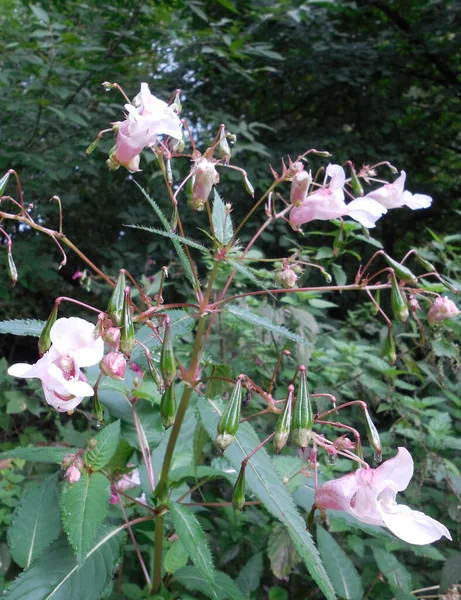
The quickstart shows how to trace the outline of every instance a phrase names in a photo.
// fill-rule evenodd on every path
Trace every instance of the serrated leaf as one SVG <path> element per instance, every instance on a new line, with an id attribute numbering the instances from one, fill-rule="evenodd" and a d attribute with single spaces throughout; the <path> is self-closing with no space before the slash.
<path id="1" fill-rule="evenodd" d="M 67 486 L 62 493 L 60 504 L 63 525 L 71 545 L 77 557 L 78 562 L 82 561 L 92 544 L 98 529 L 108 512 L 110 496 L 110 484 L 107 478 L 101 473 L 96 473 L 91 475 L 83 474 L 78 482 Z"/>
<path id="2" fill-rule="evenodd" d="M 186 566 L 189 556 L 182 543 L 179 539 L 175 542 L 174 542 L 165 555 L 164 564 L 165 569 L 168 574 L 173 574 L 178 570 Z"/>
<path id="3" fill-rule="evenodd" d="M 118 420 L 106 427 L 95 436 L 95 446 L 84 454 L 83 458 L 85 463 L 95 471 L 100 470 L 110 461 L 116 451 L 120 436 L 120 421 Z"/>
<path id="4" fill-rule="evenodd" d="M 270 293 L 269 290 L 270 288 L 258 277 L 253 273 L 251 269 L 245 266 L 237 260 L 233 260 L 227 259 L 227 262 L 238 272 L 246 277 L 251 281 L 258 287 L 268 291 L 271 296 L 275 298 L 274 294 Z"/>
<path id="5" fill-rule="evenodd" d="M 173 239 L 172 241 L 185 274 L 194 288 L 196 284 L 195 278 L 190 264 L 186 254 L 180 243 L 176 240 Z M 171 229 L 169 222 L 157 204 L 135 180 L 135 183 L 141 191 L 144 196 L 159 217 L 166 231 L 169 232 Z"/>
<path id="6" fill-rule="evenodd" d="M 336 596 L 314 544 L 311 536 L 307 530 L 304 520 L 299 513 L 292 497 L 278 475 L 273 462 L 265 449 L 261 448 L 249 461 L 246 470 L 246 478 L 247 488 L 256 495 L 270 513 L 282 522 L 287 528 L 299 554 L 304 561 L 310 573 L 328 600 L 334 600 Z M 253 449 L 261 443 L 249 422 L 241 423 L 234 441 L 225 452 L 225 456 L 238 472 L 242 461 Z M 214 402 L 200 398 L 196 405 L 202 422 L 211 438 L 214 439 L 218 423 L 223 411 L 223 403 Z"/>
<path id="7" fill-rule="evenodd" d="M 46 321 L 42 321 L 33 319 L 15 319 L 17 320 L 0 321 L 0 333 L 5 334 L 9 334 L 23 336 L 29 336 L 40 337 Z"/>
<path id="8" fill-rule="evenodd" d="M 337 285 L 341 286 L 345 285 L 347 280 L 347 276 L 344 270 L 341 266 L 337 264 L 330 265 L 337 284 Z"/>
<path id="9" fill-rule="evenodd" d="M 288 580 L 290 574 L 294 568 L 301 560 L 292 540 L 286 528 L 282 525 L 279 525 L 274 528 L 269 537 L 268 548 L 268 554 L 273 574 L 279 579 L 284 580 Z"/>
<path id="10" fill-rule="evenodd" d="M 33 462 L 54 463 L 61 464 L 65 456 L 77 453 L 79 449 L 70 447 L 29 447 L 17 448 L 0 453 L 0 460 L 9 458 L 16 459 L 21 459 Z"/>
<path id="11" fill-rule="evenodd" d="M 154 227 L 139 225 L 133 225 L 125 225 L 128 227 L 142 230 L 157 234 L 199 250 L 208 255 L 209 251 L 206 247 L 199 243 L 191 239 L 174 233 L 170 231 L 164 231 Z"/>
<path id="12" fill-rule="evenodd" d="M 187 508 L 179 504 L 171 504 L 170 508 L 173 525 L 179 538 L 194 564 L 209 582 L 212 584 L 215 574 L 212 556 L 204 533 L 200 524 L 194 514 Z"/>
<path id="13" fill-rule="evenodd" d="M 344 551 L 330 534 L 319 525 L 317 528 L 317 541 L 318 549 L 323 560 L 327 572 L 339 598 L 343 598 L 349 600 L 361 600 L 364 593 L 360 578 L 352 562 Z"/>
<path id="14" fill-rule="evenodd" d="M 184 335 L 190 331 L 194 325 L 195 321 L 193 317 L 184 310 L 168 310 L 164 313 L 169 316 L 172 336 L 176 338 Z M 161 343 L 157 337 L 153 335 L 152 331 L 148 326 L 144 326 L 137 333 L 136 338 L 150 350 L 150 351 L 161 348 Z M 134 349 L 131 356 L 132 360 L 136 360 L 144 354 L 144 351 L 141 346 L 137 345 Z"/>
<path id="15" fill-rule="evenodd" d="M 263 572 L 263 552 L 259 552 L 251 557 L 241 570 L 236 580 L 236 583 L 239 588 L 244 594 L 248 595 L 252 592 L 260 588 L 260 583 Z"/>
<path id="16" fill-rule="evenodd" d="M 225 246 L 232 240 L 233 234 L 233 226 L 231 216 L 227 213 L 225 205 L 215 188 L 214 193 L 214 199 L 212 213 L 212 220 L 215 238 L 221 246 Z"/>
<path id="17" fill-rule="evenodd" d="M 393 591 L 396 592 L 410 592 L 412 588 L 412 579 L 410 574 L 407 570 L 397 559 L 394 555 L 378 547 L 372 547 L 373 554 L 380 572 L 384 575 Z"/>
<path id="18" fill-rule="evenodd" d="M 118 565 L 126 536 L 120 528 L 113 529 L 106 526 L 101 526 L 97 533 L 94 543 L 80 566 L 76 560 L 66 540 L 62 538 L 45 551 L 35 565 L 21 574 L 9 588 L 5 598 L 9 600 L 72 600 L 99 600 L 104 590 L 110 582 Z"/>
<path id="19" fill-rule="evenodd" d="M 231 578 L 223 572 L 215 571 L 212 584 L 208 581 L 198 569 L 194 567 L 188 566 L 176 572 L 171 580 L 181 583 L 188 590 L 201 592 L 213 600 L 245 600 L 244 596 Z"/>
<path id="20" fill-rule="evenodd" d="M 254 325 L 265 328 L 275 334 L 299 343 L 308 344 L 307 340 L 296 334 L 290 331 L 286 328 L 273 322 L 266 318 L 254 313 L 247 309 L 236 306 L 228 306 L 226 310 L 234 316 Z"/>
<path id="21" fill-rule="evenodd" d="M 60 530 L 60 518 L 56 485 L 56 474 L 43 481 L 28 488 L 24 497 L 14 512 L 13 521 L 8 531 L 8 543 L 12 557 L 18 565 L 27 569 L 37 557 L 58 537 Z"/>

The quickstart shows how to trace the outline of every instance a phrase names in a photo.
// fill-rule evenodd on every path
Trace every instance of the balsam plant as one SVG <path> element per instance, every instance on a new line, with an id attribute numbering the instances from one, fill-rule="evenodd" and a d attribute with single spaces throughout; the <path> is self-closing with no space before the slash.
<path id="1" fill-rule="evenodd" d="M 443 523 L 395 502 L 396 493 L 406 488 L 414 471 L 412 457 L 404 447 L 375 469 L 364 458 L 372 453 L 376 464 L 398 449 L 383 446 L 367 403 L 356 399 L 338 404 L 335 394 L 310 391 L 308 365 L 297 359 L 295 345 L 306 343 L 302 336 L 250 308 L 261 295 L 278 307 L 280 297 L 354 292 L 371 301 L 375 314 L 383 318 L 388 331 L 382 353 L 390 364 L 396 363 L 394 324 L 413 320 L 424 338 L 424 305 L 429 323 L 436 324 L 460 313 L 451 299 L 431 289 L 431 277 L 452 293 L 453 287 L 417 250 L 411 250 L 399 261 L 380 250 L 359 268 L 353 284 L 342 282 L 342 269 L 336 269 L 334 286 L 331 275 L 300 246 L 284 257 L 263 259 L 251 252 L 264 232 L 281 221 L 302 245 L 301 227 L 315 220 L 334 220 L 333 257 L 345 255 L 353 218 L 364 233 L 392 208 L 422 209 L 431 205 L 431 197 L 404 191 L 405 171 L 393 182 L 382 179 L 382 171 L 398 172 L 388 161 L 356 170 L 352 162 L 328 164 L 329 152 L 310 150 L 272 170 L 273 182 L 238 224 L 234 223 L 232 204 L 222 200 L 216 186 L 229 168 L 238 172 L 251 199 L 255 193 L 244 169 L 231 164 L 234 137 L 222 124 L 210 146 L 203 153 L 198 150 L 195 131 L 180 117 L 180 91 L 175 92 L 170 105 L 152 96 L 146 83 L 131 102 L 118 84 L 102 84 L 120 91 L 126 99 L 124 120 L 101 132 L 87 150 L 90 155 L 105 132 L 117 134 L 106 165 L 138 172 L 143 149 L 153 152 L 172 206 L 169 215 L 140 187 L 161 226 L 131 225 L 165 238 L 176 250 L 180 272 L 191 286 L 187 302 L 168 302 L 167 270 L 164 266 L 153 298 L 125 268 L 115 276 L 95 266 L 59 228 L 54 231 L 33 218 L 33 209 L 24 204 L 19 177 L 12 169 L 0 180 L 2 195 L 13 175 L 17 196 L 1 195 L 1 221 L 22 224 L 52 238 L 66 262 L 66 246 L 86 262 L 86 271 L 113 288 L 107 308 L 91 306 L 70 298 L 58 297 L 46 323 L 23 320 L 1 323 L 1 331 L 37 336 L 39 359 L 34 365 L 15 364 L 7 371 L 14 377 L 40 379 L 47 404 L 72 416 L 88 397 L 84 412 L 95 432 L 83 447 L 58 446 L 20 447 L 5 452 L 1 457 L 61 465 L 61 469 L 28 487 L 8 533 L 12 559 L 25 570 L 8 586 L 6 598 L 110 598 L 114 575 L 122 558 L 126 535 L 130 536 L 144 584 L 137 597 L 186 598 L 182 590 L 212 598 L 244 598 L 240 585 L 216 567 L 198 510 L 216 505 L 242 511 L 257 504 L 280 522 L 313 581 L 308 596 L 360 598 L 364 591 L 351 560 L 319 525 L 317 539 L 325 565 L 310 534 L 316 518 L 324 519 L 326 509 L 340 510 L 371 526 L 389 528 L 397 537 L 412 544 L 427 544 L 451 535 Z M 232 357 L 224 358 L 215 343 L 228 318 L 286 340 L 273 365 L 258 381 L 252 372 L 231 372 Z M 288 480 L 278 474 L 274 455 L 289 456 L 298 449 L 305 462 L 299 472 L 312 480 L 311 509 L 300 513 Z M 347 475 L 322 484 L 318 466 L 322 452 L 332 464 L 339 457 L 350 461 Z M 98 316 L 91 320 L 58 317 L 61 302 L 72 302 Z M 207 243 L 192 240 L 186 224 L 191 210 L 199 212 Z M 206 502 L 207 484 L 213 478 L 221 478 L 228 490 L 219 502 Z M 7 246 L 6 261 L 13 284 L 19 276 L 13 259 L 14 237 L 1 227 Z M 238 241 L 250 219 L 259 210 L 266 217 L 245 245 Z M 299 286 L 305 268 L 317 270 L 326 280 L 325 286 Z M 252 267 L 260 262 L 274 265 L 273 286 Z M 191 166 L 186 178 L 175 182 L 176 161 Z M 217 445 L 211 464 L 201 464 L 211 455 L 206 450 L 207 438 Z M 248 290 L 234 288 L 235 279 L 247 280 Z M 327 559 L 339 560 L 340 579 Z M 255 418 L 262 436 L 250 425 Z M 351 586 L 345 592 L 343 573 Z M 340 419 L 351 408 L 353 417 Z M 362 445 L 362 432 L 366 433 L 368 444 Z M 192 335 L 191 346 L 182 339 Z"/>

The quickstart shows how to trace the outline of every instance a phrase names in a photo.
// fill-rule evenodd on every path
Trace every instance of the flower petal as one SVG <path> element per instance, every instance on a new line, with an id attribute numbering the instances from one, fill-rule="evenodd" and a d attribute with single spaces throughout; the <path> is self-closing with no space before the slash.
<path id="1" fill-rule="evenodd" d="M 375 470 L 375 475 L 373 485 L 379 492 L 389 485 L 397 491 L 402 491 L 406 489 L 413 475 L 414 468 L 413 464 L 413 460 L 409 452 L 403 447 L 399 447 L 397 455 L 393 458 L 386 461 Z"/>
<path id="2" fill-rule="evenodd" d="M 378 503 L 378 508 L 385 525 L 398 537 L 406 542 L 418 545 L 430 544 L 444 536 L 450 540 L 452 540 L 450 533 L 446 527 L 441 523 L 421 512 L 415 511 L 404 505 L 399 505 L 389 506 L 383 503 Z"/>
<path id="3" fill-rule="evenodd" d="M 331 178 L 329 185 L 330 192 L 334 192 L 343 188 L 345 184 L 346 178 L 345 172 L 343 168 L 339 165 L 334 164 L 330 164 L 326 169 L 326 175 Z"/>
<path id="4" fill-rule="evenodd" d="M 355 472 L 325 483 L 316 490 L 314 502 L 319 508 L 348 511 L 351 499 L 360 487 L 360 484 L 357 480 Z"/>
<path id="5" fill-rule="evenodd" d="M 51 341 L 60 354 L 65 355 L 78 348 L 93 344 L 95 340 L 94 335 L 95 325 L 83 319 L 75 317 L 69 318 L 61 318 L 56 321 L 50 332 L 50 337 Z"/>
<path id="6" fill-rule="evenodd" d="M 386 214 L 387 210 L 385 207 L 378 202 L 369 198 L 359 198 L 350 202 L 347 206 L 347 214 L 352 218 L 362 224 L 364 227 L 371 228 L 375 227 L 377 221 L 382 215 Z"/>
<path id="7" fill-rule="evenodd" d="M 50 405 L 60 412 L 65 412 L 74 410 L 82 401 L 84 397 L 75 397 L 69 400 L 65 400 L 56 395 L 54 391 L 50 390 L 43 386 L 44 395 L 47 402 Z"/>
<path id="8" fill-rule="evenodd" d="M 424 209 L 430 207 L 432 202 L 432 197 L 422 194 L 413 194 L 409 191 L 405 191 L 402 196 L 403 204 L 413 210 Z"/>

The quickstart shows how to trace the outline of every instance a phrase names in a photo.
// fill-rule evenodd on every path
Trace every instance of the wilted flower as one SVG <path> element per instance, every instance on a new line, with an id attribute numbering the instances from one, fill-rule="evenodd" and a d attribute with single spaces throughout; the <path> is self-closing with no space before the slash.
<path id="1" fill-rule="evenodd" d="M 451 540 L 451 536 L 447 528 L 441 523 L 419 511 L 415 511 L 404 505 L 396 504 L 396 493 L 406 489 L 413 475 L 413 460 L 409 452 L 405 448 L 400 447 L 396 456 L 375 469 L 367 468 L 361 469 L 335 480 L 327 482 L 317 489 L 314 500 L 317 508 L 339 510 L 346 512 L 362 522 L 370 524 L 389 528 L 396 536 L 409 543 L 420 545 L 431 543 L 444 536 Z"/>
<path id="2" fill-rule="evenodd" d="M 308 189 L 312 181 L 312 177 L 311 173 L 304 170 L 302 163 L 294 163 L 294 165 L 299 165 L 298 171 L 293 178 L 291 186 L 290 195 L 290 199 L 291 203 L 295 206 L 300 206 L 306 198 Z"/>
<path id="3" fill-rule="evenodd" d="M 205 204 L 208 199 L 211 192 L 212 186 L 219 182 L 219 175 L 215 167 L 215 163 L 201 156 L 196 162 L 194 169 L 194 174 L 195 178 L 191 194 L 190 204 L 192 208 L 199 211 L 203 209 Z"/>
<path id="4" fill-rule="evenodd" d="M 296 286 L 296 282 L 298 277 L 296 273 L 290 265 L 286 264 L 283 268 L 276 273 L 275 277 L 277 284 L 281 285 L 283 288 L 288 289 L 294 288 Z"/>
<path id="5" fill-rule="evenodd" d="M 80 318 L 59 318 L 51 328 L 50 335 L 52 346 L 35 365 L 20 363 L 13 365 L 8 369 L 8 373 L 13 376 L 23 378 L 37 378 L 41 380 L 46 401 L 60 412 L 71 411 L 87 396 L 93 396 L 93 390 L 80 370 L 81 367 L 87 367 L 99 363 L 103 355 L 104 345 L 101 337 L 95 338 L 95 325 Z"/>
<path id="6" fill-rule="evenodd" d="M 99 366 L 102 372 L 106 375 L 113 379 L 118 380 L 122 380 L 125 375 L 127 364 L 125 357 L 121 353 L 117 352 L 111 352 L 106 355 L 100 362 Z"/>
<path id="7" fill-rule="evenodd" d="M 138 468 L 134 468 L 131 472 L 123 475 L 114 483 L 110 500 L 110 504 L 117 504 L 118 500 L 118 493 L 123 493 L 130 489 L 134 488 L 140 485 L 140 476 Z M 133 466 L 129 464 L 128 467 Z"/>
<path id="8" fill-rule="evenodd" d="M 456 317 L 460 312 L 456 305 L 447 297 L 442 297 L 438 296 L 435 300 L 428 312 L 427 317 L 429 323 L 437 323 L 447 319 Z"/>
<path id="9" fill-rule="evenodd" d="M 432 204 L 432 199 L 429 195 L 415 194 L 404 190 L 406 175 L 405 171 L 401 171 L 400 175 L 393 183 L 389 183 L 367 194 L 363 199 L 370 199 L 378 202 L 387 209 L 391 209 L 406 206 L 413 210 L 427 208 Z"/>

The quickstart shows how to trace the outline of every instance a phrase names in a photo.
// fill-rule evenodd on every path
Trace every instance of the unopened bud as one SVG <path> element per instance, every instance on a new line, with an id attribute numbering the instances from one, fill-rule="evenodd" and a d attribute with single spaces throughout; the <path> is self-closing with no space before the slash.
<path id="1" fill-rule="evenodd" d="M 58 313 L 58 304 L 55 304 L 47 320 L 39 338 L 38 343 L 38 350 L 41 357 L 48 351 L 51 346 L 51 342 L 50 335 L 51 329 L 56 321 Z"/>
<path id="2" fill-rule="evenodd" d="M 126 285 L 126 281 L 125 274 L 123 270 L 121 270 L 107 307 L 107 312 L 111 318 L 112 321 L 115 326 L 120 327 L 122 320 L 124 297 L 124 292 Z"/>
<path id="3" fill-rule="evenodd" d="M 219 175 L 215 168 L 215 164 L 207 159 L 203 157 L 197 160 L 195 168 L 195 179 L 189 204 L 192 209 L 199 211 L 203 210 L 211 192 L 212 186 L 219 182 Z"/>
<path id="4" fill-rule="evenodd" d="M 421 308 L 414 294 L 410 294 L 408 303 L 412 312 L 415 313 L 416 311 L 421 309 Z"/>
<path id="5" fill-rule="evenodd" d="M 432 324 L 440 322 L 447 319 L 455 318 L 460 312 L 456 305 L 448 297 L 444 297 L 439 296 L 435 300 L 428 312 L 427 316 L 428 322 Z"/>
<path id="6" fill-rule="evenodd" d="M 175 421 L 176 411 L 176 406 L 175 387 L 173 383 L 166 390 L 162 396 L 160 404 L 160 412 L 162 420 L 163 426 L 167 429 L 173 425 Z"/>
<path id="7" fill-rule="evenodd" d="M 165 322 L 165 330 L 160 360 L 160 370 L 164 383 L 167 388 L 170 387 L 176 376 L 176 362 L 173 349 L 173 344 L 170 321 L 169 317 L 166 317 Z"/>
<path id="8" fill-rule="evenodd" d="M 242 466 L 239 473 L 238 477 L 233 490 L 232 500 L 232 504 L 235 509 L 241 511 L 244 505 L 245 501 L 245 489 L 246 485 L 245 476 L 245 468 L 246 467 Z"/>
<path id="9" fill-rule="evenodd" d="M 239 376 L 233 390 L 226 407 L 219 421 L 217 428 L 217 436 L 215 442 L 216 446 L 223 452 L 232 442 L 238 429 L 239 425 L 241 405 L 241 398 L 242 376 Z"/>
<path id="10" fill-rule="evenodd" d="M 116 380 L 124 380 L 127 364 L 125 357 L 121 353 L 115 352 L 111 352 L 106 355 L 99 363 L 99 367 L 104 374 L 109 377 Z"/>
<path id="11" fill-rule="evenodd" d="M 355 197 L 363 197 L 364 195 L 364 190 L 352 164 L 350 164 L 351 172 L 351 184 L 353 193 Z"/>
<path id="12" fill-rule="evenodd" d="M 437 272 L 437 270 L 435 266 L 431 263 L 418 254 L 417 253 L 417 258 L 420 263 L 425 270 L 429 273 Z"/>
<path id="13" fill-rule="evenodd" d="M 225 164 L 229 163 L 231 156 L 231 150 L 228 141 L 224 126 L 221 130 L 220 138 L 217 149 L 218 154 Z"/>
<path id="14" fill-rule="evenodd" d="M 409 314 L 408 306 L 404 295 L 400 289 L 395 276 L 392 274 L 391 281 L 392 288 L 391 291 L 391 302 L 392 308 L 395 318 L 403 322 L 407 321 Z"/>
<path id="15" fill-rule="evenodd" d="M 292 437 L 293 443 L 303 449 L 307 447 L 312 437 L 312 429 L 314 425 L 314 417 L 308 389 L 306 371 L 305 367 L 301 364 L 300 371 L 300 381 L 298 391 L 293 410 L 292 427 Z"/>
<path id="16" fill-rule="evenodd" d="M 386 254 L 383 254 L 383 256 L 388 265 L 393 269 L 397 277 L 402 280 L 413 284 L 417 284 L 417 279 L 415 275 L 408 268 L 394 260 Z"/>
<path id="17" fill-rule="evenodd" d="M 118 350 L 120 344 L 120 340 L 121 336 L 120 328 L 114 327 L 110 327 L 104 334 L 103 338 L 106 344 L 115 349 Z"/>
<path id="18" fill-rule="evenodd" d="M 312 177 L 311 173 L 303 170 L 298 172 L 294 177 L 292 181 L 290 193 L 290 199 L 291 203 L 295 206 L 300 206 L 306 198 L 308 189 L 312 181 Z"/>
<path id="19" fill-rule="evenodd" d="M 294 391 L 294 385 L 288 385 L 288 393 L 284 408 L 277 421 L 274 439 L 274 446 L 277 454 L 281 451 L 286 444 L 290 433 L 292 416 L 292 410 Z"/>
<path id="20" fill-rule="evenodd" d="M 382 459 L 382 445 L 380 439 L 379 434 L 371 418 L 367 409 L 364 410 L 366 422 L 366 429 L 368 438 L 370 445 L 374 451 L 375 460 L 380 463 Z"/>
<path id="21" fill-rule="evenodd" d="M 76 466 L 74 465 L 70 465 L 72 466 L 68 467 L 64 475 L 64 476 L 69 482 L 71 484 L 78 482 L 81 477 L 81 473 L 80 469 Z"/>
<path id="22" fill-rule="evenodd" d="M 283 270 L 276 273 L 276 282 L 284 288 L 289 289 L 296 287 L 297 276 L 293 269 L 289 266 L 286 266 Z"/>

